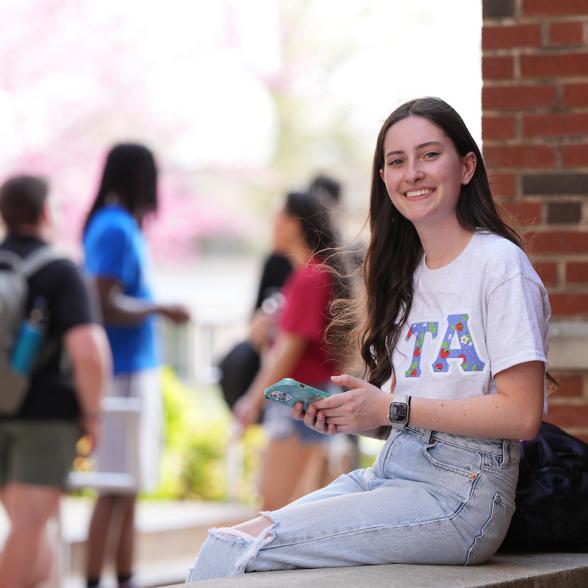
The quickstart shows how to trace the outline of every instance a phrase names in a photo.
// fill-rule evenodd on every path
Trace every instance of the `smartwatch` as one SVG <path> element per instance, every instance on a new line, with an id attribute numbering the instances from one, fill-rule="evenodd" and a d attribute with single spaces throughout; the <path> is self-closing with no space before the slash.
<path id="1" fill-rule="evenodd" d="M 403 429 L 408 424 L 410 416 L 410 405 L 411 397 L 402 395 L 395 394 L 389 408 L 389 413 L 388 415 L 391 427 L 394 429 Z"/>

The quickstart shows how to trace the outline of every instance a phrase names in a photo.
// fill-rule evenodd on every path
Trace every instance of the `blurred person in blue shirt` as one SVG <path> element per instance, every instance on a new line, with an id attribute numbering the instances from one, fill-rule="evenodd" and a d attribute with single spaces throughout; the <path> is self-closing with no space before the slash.
<path id="1" fill-rule="evenodd" d="M 85 221 L 83 239 L 86 269 L 94 279 L 102 311 L 104 324 L 113 355 L 113 383 L 109 396 L 136 398 L 140 407 L 136 426 L 130 426 L 121 418 L 105 419 L 103 440 L 96 452 L 96 470 L 103 472 L 127 474 L 129 482 L 125 489 L 100 489 L 90 524 L 86 572 L 88 587 L 98 586 L 105 557 L 105 550 L 111 527 L 119 531 L 116 536 L 115 565 L 119 588 L 132 587 L 134 535 L 134 515 L 137 492 L 154 489 L 158 480 L 159 456 L 161 441 L 162 401 L 159 383 L 156 319 L 158 315 L 178 324 L 188 322 L 189 314 L 184 306 L 172 304 L 159 304 L 154 301 L 147 275 L 147 246 L 142 229 L 144 217 L 157 211 L 157 170 L 153 154 L 143 145 L 127 143 L 114 146 L 108 154 L 98 192 Z"/>

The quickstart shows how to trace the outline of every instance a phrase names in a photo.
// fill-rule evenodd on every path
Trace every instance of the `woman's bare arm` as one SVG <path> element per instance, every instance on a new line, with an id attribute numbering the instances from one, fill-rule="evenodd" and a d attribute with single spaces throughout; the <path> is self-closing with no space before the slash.
<path id="1" fill-rule="evenodd" d="M 472 437 L 526 439 L 534 437 L 539 429 L 543 412 L 545 371 L 543 362 L 533 361 L 517 365 L 498 373 L 495 378 L 497 393 L 462 399 L 441 400 L 428 398 L 412 398 L 410 424 L 414 426 Z M 362 380 L 346 375 L 332 378 L 336 383 L 352 389 L 312 404 L 303 419 L 308 426 L 323 433 L 332 434 L 336 432 L 359 433 L 389 425 L 388 409 L 393 396 Z"/>

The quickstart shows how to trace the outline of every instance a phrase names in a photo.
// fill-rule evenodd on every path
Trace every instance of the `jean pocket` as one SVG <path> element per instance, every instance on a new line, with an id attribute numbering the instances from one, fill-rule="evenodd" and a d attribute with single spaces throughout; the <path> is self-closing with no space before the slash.
<path id="1" fill-rule="evenodd" d="M 480 532 L 475 538 L 467 554 L 466 565 L 472 565 L 481 564 L 487 561 L 498 550 L 506 535 L 514 510 L 514 505 L 510 501 L 506 500 L 499 493 L 495 493 L 493 501 L 491 511 Z"/>
<path id="2" fill-rule="evenodd" d="M 426 460 L 432 465 L 443 470 L 455 473 L 463 476 L 471 480 L 475 480 L 479 474 L 481 463 L 481 457 L 477 452 L 441 441 L 433 439 L 429 445 L 423 447 L 422 452 Z"/>

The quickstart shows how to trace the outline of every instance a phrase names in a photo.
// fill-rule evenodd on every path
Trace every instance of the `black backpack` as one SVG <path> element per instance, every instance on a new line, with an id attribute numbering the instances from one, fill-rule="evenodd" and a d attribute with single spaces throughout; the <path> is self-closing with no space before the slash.
<path id="1" fill-rule="evenodd" d="M 501 547 L 501 551 L 570 552 L 588 552 L 588 445 L 555 425 L 543 422 L 536 438 L 522 443 L 520 471 L 516 494 L 516 508 L 506 537 Z"/>
<path id="2" fill-rule="evenodd" d="M 224 399 L 231 410 L 240 397 L 244 395 L 253 381 L 260 368 L 261 362 L 260 355 L 250 343 L 246 340 L 235 344 L 219 363 L 219 367 L 220 375 L 219 382 Z"/>

